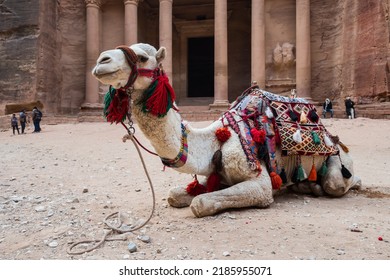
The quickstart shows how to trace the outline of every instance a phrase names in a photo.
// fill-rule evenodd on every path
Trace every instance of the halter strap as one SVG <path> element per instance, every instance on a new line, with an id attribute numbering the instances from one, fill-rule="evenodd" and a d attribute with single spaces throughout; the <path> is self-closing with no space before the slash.
<path id="1" fill-rule="evenodd" d="M 139 61 L 138 57 L 134 51 L 129 47 L 124 45 L 119 45 L 121 46 L 116 47 L 116 49 L 120 49 L 124 54 L 129 65 L 131 69 L 131 73 L 125 86 L 124 85 L 124 89 L 130 88 L 134 83 L 138 76 L 143 76 L 155 79 L 159 71 L 159 68 L 151 69 L 143 68 L 139 68 L 138 69 L 137 64 Z"/>

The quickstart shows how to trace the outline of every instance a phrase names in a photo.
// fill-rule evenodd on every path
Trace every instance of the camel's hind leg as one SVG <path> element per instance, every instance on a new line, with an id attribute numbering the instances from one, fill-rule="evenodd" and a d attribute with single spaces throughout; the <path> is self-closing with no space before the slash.
<path id="1" fill-rule="evenodd" d="M 273 202 L 272 189 L 270 178 L 266 172 L 263 172 L 259 177 L 239 183 L 223 190 L 202 194 L 195 197 L 190 206 L 192 211 L 196 217 L 201 217 L 213 215 L 226 209 L 234 208 L 255 207 L 259 207 L 264 208 L 268 206 Z"/>
<path id="2" fill-rule="evenodd" d="M 353 168 L 353 163 L 349 155 L 345 153 L 341 148 L 340 153 L 341 161 L 338 156 L 331 156 L 328 160 L 328 172 L 324 177 L 322 181 L 322 185 L 325 192 L 330 195 L 338 197 L 343 195 L 348 192 L 351 188 L 355 188 L 359 189 L 361 186 L 361 182 L 360 178 L 354 175 Z M 341 162 L 348 169 L 353 176 L 349 178 L 344 178 L 341 171 Z"/>

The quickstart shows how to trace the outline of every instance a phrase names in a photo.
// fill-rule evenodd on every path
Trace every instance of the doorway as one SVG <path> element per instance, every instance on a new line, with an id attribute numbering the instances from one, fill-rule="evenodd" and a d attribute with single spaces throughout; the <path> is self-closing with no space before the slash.
<path id="1" fill-rule="evenodd" d="M 214 37 L 201 37 L 197 38 L 188 38 L 188 89 L 187 93 L 189 98 L 208 97 L 214 97 Z"/>

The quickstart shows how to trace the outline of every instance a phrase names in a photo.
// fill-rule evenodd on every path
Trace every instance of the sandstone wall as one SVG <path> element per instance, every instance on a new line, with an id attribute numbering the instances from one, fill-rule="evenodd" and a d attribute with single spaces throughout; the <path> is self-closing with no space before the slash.
<path id="1" fill-rule="evenodd" d="M 389 92 L 389 68 L 388 64 L 389 50 L 389 0 L 383 0 L 379 1 L 347 0 L 329 1 L 311 0 L 312 70 L 312 96 L 314 100 L 324 100 L 327 96 L 340 101 L 349 95 L 360 103 L 365 103 L 390 101 Z"/>
<path id="2" fill-rule="evenodd" d="M 0 91 L 0 114 L 4 114 L 6 103 L 13 103 L 33 101 L 36 97 L 35 84 L 36 86 L 36 75 L 37 71 L 36 67 L 38 39 L 39 33 L 39 0 L 21 0 L 17 1 L 1 1 L 0 4 Z"/>

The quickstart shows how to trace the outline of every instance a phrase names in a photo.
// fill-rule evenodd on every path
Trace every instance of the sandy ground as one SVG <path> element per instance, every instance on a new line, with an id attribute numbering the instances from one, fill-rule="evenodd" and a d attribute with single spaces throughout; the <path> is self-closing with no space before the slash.
<path id="1" fill-rule="evenodd" d="M 30 127 L 27 134 L 13 136 L 11 130 L 0 132 L 0 259 L 22 259 L 26 260 L 43 259 L 119 259 L 156 260 L 230 259 L 253 260 L 257 259 L 280 260 L 311 259 L 352 259 L 390 259 L 390 121 L 359 118 L 354 120 L 330 119 L 323 120 L 329 131 L 338 135 L 349 148 L 355 163 L 356 174 L 361 177 L 363 184 L 362 191 L 351 191 L 342 198 L 316 197 L 285 192 L 267 209 L 247 209 L 227 211 L 211 217 L 196 219 L 189 208 L 176 209 L 169 206 L 166 200 L 169 188 L 178 185 L 186 185 L 193 180 L 189 174 L 180 174 L 171 169 L 162 170 L 160 159 L 142 152 L 156 192 L 156 208 L 151 221 L 141 230 L 125 235 L 125 241 L 108 241 L 95 250 L 79 255 L 71 255 L 66 252 L 71 244 L 86 239 L 100 239 L 106 230 L 102 220 L 109 214 L 120 211 L 125 218 L 135 221 L 147 219 L 152 209 L 152 195 L 138 155 L 131 142 L 122 143 L 121 137 L 126 133 L 122 126 L 103 123 L 83 123 L 79 124 L 43 125 L 43 132 L 33 135 Z M 145 146 L 152 148 L 138 129 L 136 135 Z M 128 244 L 133 242 L 137 247 L 137 252 L 129 253 Z M 192 125 L 200 127 L 206 126 L 209 122 L 199 122 Z"/>

